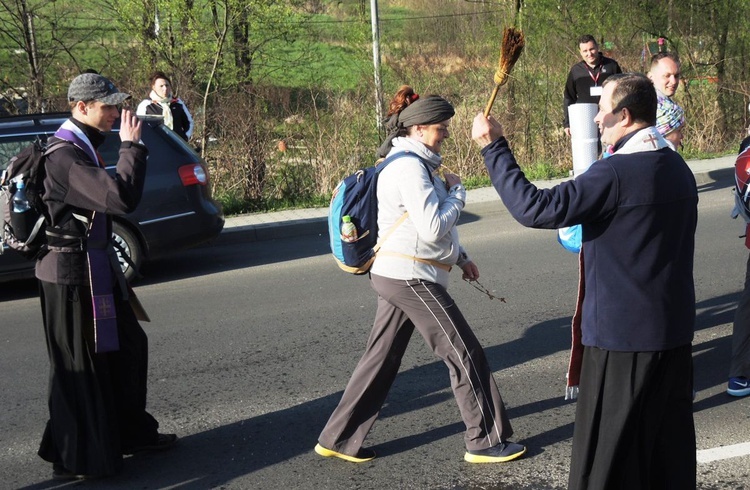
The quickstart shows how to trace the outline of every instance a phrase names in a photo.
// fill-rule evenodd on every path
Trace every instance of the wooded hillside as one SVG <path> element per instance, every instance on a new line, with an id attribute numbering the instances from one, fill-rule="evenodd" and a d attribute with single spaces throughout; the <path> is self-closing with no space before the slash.
<path id="1" fill-rule="evenodd" d="M 133 95 L 135 104 L 148 95 L 148 75 L 156 69 L 165 71 L 197 119 L 194 142 L 211 166 L 214 191 L 230 212 L 268 209 L 277 206 L 323 203 L 340 176 L 371 163 L 380 140 L 376 120 L 370 0 L 276 0 L 16 0 L 0 4 L 0 86 L 8 112 L 23 108 L 32 111 L 66 110 L 65 95 L 69 81 L 84 69 L 96 69 Z M 687 111 L 684 154 L 694 156 L 732 151 L 746 131 L 750 93 L 750 36 L 741 19 L 750 18 L 750 3 L 745 0 L 592 0 L 496 0 L 379 0 L 378 4 L 382 78 L 386 101 L 404 83 L 422 94 L 437 93 L 449 98 L 457 108 L 448 145 L 444 146 L 446 162 L 466 178 L 483 177 L 483 165 L 469 139 L 470 119 L 484 107 L 491 92 L 503 28 L 513 24 L 524 31 L 527 46 L 508 83 L 501 90 L 492 113 L 503 122 L 519 161 L 534 177 L 563 174 L 571 167 L 569 141 L 562 131 L 562 89 L 570 66 L 579 60 L 576 39 L 582 34 L 594 34 L 606 55 L 615 58 L 626 71 L 644 71 L 658 38 L 681 57 L 683 82 L 675 98 Z"/>

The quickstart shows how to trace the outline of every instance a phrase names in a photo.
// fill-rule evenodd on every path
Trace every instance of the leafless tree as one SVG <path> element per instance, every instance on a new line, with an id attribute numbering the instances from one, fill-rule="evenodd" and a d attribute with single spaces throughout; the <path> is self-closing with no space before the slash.
<path id="1" fill-rule="evenodd" d="M 0 0 L 0 40 L 10 48 L 9 65 L 3 67 L 0 83 L 5 100 L 24 100 L 23 109 L 32 112 L 44 112 L 46 108 L 46 80 L 51 71 L 55 72 L 56 83 L 62 77 L 68 77 L 71 73 L 61 73 L 61 70 L 81 71 L 75 51 L 76 47 L 91 38 L 98 29 L 84 28 L 85 20 L 72 4 L 63 5 L 53 0 Z M 21 109 L 18 104 L 10 104 L 10 112 L 17 112 Z"/>

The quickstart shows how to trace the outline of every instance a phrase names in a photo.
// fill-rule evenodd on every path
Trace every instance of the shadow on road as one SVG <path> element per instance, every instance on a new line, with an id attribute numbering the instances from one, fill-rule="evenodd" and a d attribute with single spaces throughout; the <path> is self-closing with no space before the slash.
<path id="1" fill-rule="evenodd" d="M 106 480 L 106 488 L 161 488 L 200 489 L 220 487 L 246 475 L 299 458 L 306 458 L 303 462 L 308 468 L 322 466 L 319 471 L 337 474 L 346 482 L 352 471 L 364 471 L 368 465 L 331 464 L 312 452 L 320 431 L 341 397 L 342 391 L 291 407 L 182 437 L 177 446 L 168 452 L 126 458 L 124 472 L 116 478 Z M 453 399 L 446 367 L 440 360 L 399 372 L 381 413 L 380 422 L 399 415 L 420 410 Z M 490 347 L 484 350 L 499 379 L 505 368 L 567 348 L 569 317 L 536 324 L 528 330 L 524 339 Z M 435 427 L 374 446 L 381 458 L 412 450 L 449 437 L 460 437 L 465 428 L 458 418 L 454 423 Z M 543 453 L 545 446 L 570 438 L 572 434 L 572 422 L 550 431 L 533 435 L 525 440 L 530 450 L 527 458 Z M 568 404 L 563 399 L 561 395 L 509 408 L 509 417 L 513 419 Z M 26 487 L 32 489 L 56 488 L 58 483 L 50 481 Z M 97 487 L 96 480 L 81 485 Z M 416 335 L 411 342 L 422 342 Z"/>
<path id="2" fill-rule="evenodd" d="M 318 435 L 341 396 L 340 392 L 245 420 L 184 436 L 177 447 L 168 452 L 126 458 L 124 474 L 107 482 L 106 488 L 161 488 L 200 489 L 220 487 L 249 474 L 302 457 L 302 464 L 312 472 L 324 472 L 332 478 L 350 479 L 352 472 L 366 471 L 368 465 L 332 465 L 312 452 Z M 442 362 L 436 361 L 400 372 L 381 413 L 381 424 L 386 419 L 435 405 L 452 398 L 448 376 Z M 528 328 L 521 339 L 484 349 L 490 364 L 501 381 L 503 369 L 569 349 L 570 317 L 562 317 L 538 323 Z M 694 346 L 696 385 L 699 389 L 725 382 L 729 343 L 729 338 L 717 338 Z M 465 428 L 459 420 L 451 424 L 432 427 L 427 430 L 388 441 L 374 447 L 381 458 L 416 449 L 447 437 L 459 437 Z M 738 294 L 731 294 L 698 303 L 698 329 L 711 328 L 731 321 Z M 543 454 L 546 447 L 570 439 L 573 433 L 573 420 L 549 430 L 531 435 L 523 440 L 529 447 L 528 458 Z M 559 394 L 508 409 L 511 420 L 553 409 L 571 403 L 563 400 L 561 387 Z M 732 401 L 727 397 L 719 395 L 696 402 L 695 411 L 705 410 Z M 50 481 L 24 487 L 30 489 L 58 488 L 59 484 Z M 144 486 L 145 474 L 149 483 Z"/>
<path id="3" fill-rule="evenodd" d="M 319 433 L 341 396 L 341 391 L 299 405 L 184 437 L 180 446 L 168 455 L 157 455 L 157 459 L 129 460 L 125 474 L 150 473 L 149 481 L 157 488 L 164 486 L 191 489 L 218 487 L 235 479 L 293 459 L 306 458 L 303 462 L 314 466 L 325 465 L 324 471 L 339 475 L 344 479 L 350 478 L 349 472 L 358 470 L 360 466 L 331 464 L 312 452 Z M 380 415 L 380 424 L 392 417 L 416 411 L 452 399 L 446 368 L 440 360 L 400 372 Z M 484 349 L 497 377 L 502 378 L 502 369 L 567 349 L 569 317 L 539 323 L 528 329 L 523 339 Z M 381 458 L 412 450 L 449 437 L 460 437 L 464 430 L 463 424 L 458 418 L 454 423 L 434 427 L 374 446 Z M 572 421 L 553 430 L 532 435 L 524 440 L 530 447 L 529 458 L 543 453 L 545 447 L 570 438 L 572 434 Z M 552 397 L 509 408 L 509 417 L 514 419 L 565 405 L 561 390 Z M 420 342 L 421 338 L 415 337 L 412 342 Z"/>
<path id="4" fill-rule="evenodd" d="M 0 285 L 0 302 L 9 301 L 38 297 L 39 292 L 38 280 L 31 278 L 33 279 L 23 279 L 2 283 Z"/>
<path id="5" fill-rule="evenodd" d="M 699 392 L 718 385 L 724 385 L 728 380 L 729 360 L 731 353 L 731 335 L 720 337 L 699 343 L 693 343 L 694 378 L 694 387 Z M 733 322 L 736 307 L 741 292 L 737 292 L 702 301 L 697 304 L 696 331 L 708 329 Z M 695 412 L 711 408 L 731 402 L 731 396 L 716 396 L 701 400 L 694 405 Z"/>
<path id="6" fill-rule="evenodd" d="M 731 167 L 708 171 L 708 183 L 701 184 L 697 185 L 699 193 L 722 189 L 729 189 L 734 187 L 735 179 L 735 172 L 733 167 Z"/>
<path id="7" fill-rule="evenodd" d="M 184 436 L 176 448 L 168 452 L 127 458 L 123 474 L 100 488 L 160 488 L 201 489 L 219 487 L 245 475 L 298 458 L 304 458 L 304 464 L 316 469 L 325 464 L 325 470 L 346 480 L 349 473 L 366 470 L 368 466 L 332 465 L 311 452 L 318 435 L 342 393 L 338 392 L 281 410 Z M 144 270 L 146 277 L 139 284 L 151 284 L 329 254 L 327 236 L 318 235 L 268 241 L 205 247 L 184 251 L 148 265 Z M 501 381 L 504 369 L 570 349 L 570 317 L 559 317 L 534 324 L 527 329 L 521 339 L 484 348 L 490 364 Z M 448 376 L 442 362 L 436 361 L 400 372 L 381 414 L 381 421 L 438 404 L 452 398 Z M 693 345 L 696 387 L 698 391 L 726 383 L 731 340 L 727 337 L 719 337 Z M 412 450 L 449 437 L 459 437 L 465 428 L 458 418 L 454 423 L 429 428 L 425 431 L 390 440 L 375 447 L 379 454 L 384 457 Z M 731 323 L 740 292 L 698 302 L 696 330 L 700 331 Z M 530 449 L 529 458 L 543 453 L 544 448 L 573 437 L 572 421 L 523 439 Z M 552 396 L 508 409 L 511 420 L 570 404 L 562 399 L 562 386 Z M 14 282 L 12 288 L 3 286 L 0 290 L 0 302 L 37 296 L 36 280 Z M 730 397 L 720 394 L 697 401 L 694 410 L 698 412 L 734 401 Z M 64 488 L 59 483 L 50 481 L 24 487 L 28 489 Z M 79 484 L 94 489 L 100 484 L 94 481 Z M 422 342 L 416 336 L 412 342 Z"/>

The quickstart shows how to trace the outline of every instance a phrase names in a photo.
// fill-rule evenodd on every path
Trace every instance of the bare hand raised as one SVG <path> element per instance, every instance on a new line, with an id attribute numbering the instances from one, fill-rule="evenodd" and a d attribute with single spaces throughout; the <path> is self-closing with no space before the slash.
<path id="1" fill-rule="evenodd" d="M 486 117 L 481 113 L 478 113 L 473 122 L 472 133 L 472 139 L 482 147 L 486 146 L 498 138 L 504 135 L 502 125 L 490 115 Z"/>
<path id="2" fill-rule="evenodd" d="M 141 140 L 142 123 L 141 121 L 134 112 L 128 109 L 123 109 L 121 116 L 120 133 L 121 142 L 129 141 L 137 143 Z"/>

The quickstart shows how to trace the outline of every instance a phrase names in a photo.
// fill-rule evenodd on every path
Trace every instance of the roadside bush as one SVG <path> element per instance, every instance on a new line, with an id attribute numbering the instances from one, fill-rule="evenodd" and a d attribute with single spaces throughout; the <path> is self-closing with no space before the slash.
<path id="1" fill-rule="evenodd" d="M 34 5 L 34 11 L 53 23 L 34 16 L 40 49 L 50 56 L 36 80 L 30 74 L 31 46 L 17 45 L 26 56 L 0 55 L 8 67 L 3 89 L 22 93 L 23 85 L 37 87 L 47 109 L 65 109 L 65 92 L 71 78 L 85 68 L 97 69 L 134 96 L 133 105 L 148 93 L 146 78 L 155 68 L 167 71 L 196 119 L 195 143 L 205 144 L 204 154 L 210 166 L 212 190 L 229 214 L 325 203 L 334 186 L 344 175 L 374 162 L 375 150 L 384 135 L 378 128 L 375 109 L 370 18 L 367 2 L 233 0 L 218 10 L 201 1 L 165 10 L 159 20 L 164 36 L 157 41 L 153 25 L 141 21 L 153 15 L 136 2 L 119 3 L 112 24 L 101 22 L 90 32 L 95 10 L 88 9 L 82 18 L 80 6 L 63 2 L 67 10 L 55 13 L 44 4 Z M 512 25 L 522 28 L 527 40 L 525 49 L 491 111 L 502 124 L 519 164 L 532 179 L 566 175 L 572 165 L 569 139 L 562 130 L 562 92 L 569 67 L 580 59 L 575 39 L 584 32 L 596 36 L 605 55 L 615 58 L 626 71 L 647 71 L 650 46 L 660 37 L 666 38 L 668 48 L 681 54 L 685 80 L 717 80 L 680 89 L 676 97 L 688 114 L 683 154 L 692 157 L 734 151 L 748 124 L 749 62 L 743 56 L 750 40 L 735 19 L 750 8 L 742 2 L 685 3 L 633 2 L 437 2 L 425 0 L 391 0 L 380 5 L 381 74 L 385 103 L 401 84 L 411 85 L 421 95 L 441 94 L 457 107 L 443 155 L 445 164 L 475 186 L 488 181 L 478 150 L 470 139 L 472 118 L 484 109 L 493 86 L 503 28 Z M 26 37 L 12 35 L 10 30 L 3 38 L 10 47 Z M 56 39 L 70 39 L 69 46 L 49 43 Z M 4 9 L 9 16 L 17 7 L 9 3 Z M 60 35 L 66 27 L 77 27 L 65 36 Z"/>
<path id="2" fill-rule="evenodd" d="M 206 118 L 205 126 L 207 145 L 204 154 L 212 176 L 212 189 L 215 196 L 224 204 L 226 213 L 249 212 L 263 209 L 267 169 L 267 155 L 269 151 L 269 138 L 267 126 L 262 117 L 262 110 L 253 94 L 239 92 L 217 94 Z"/>

